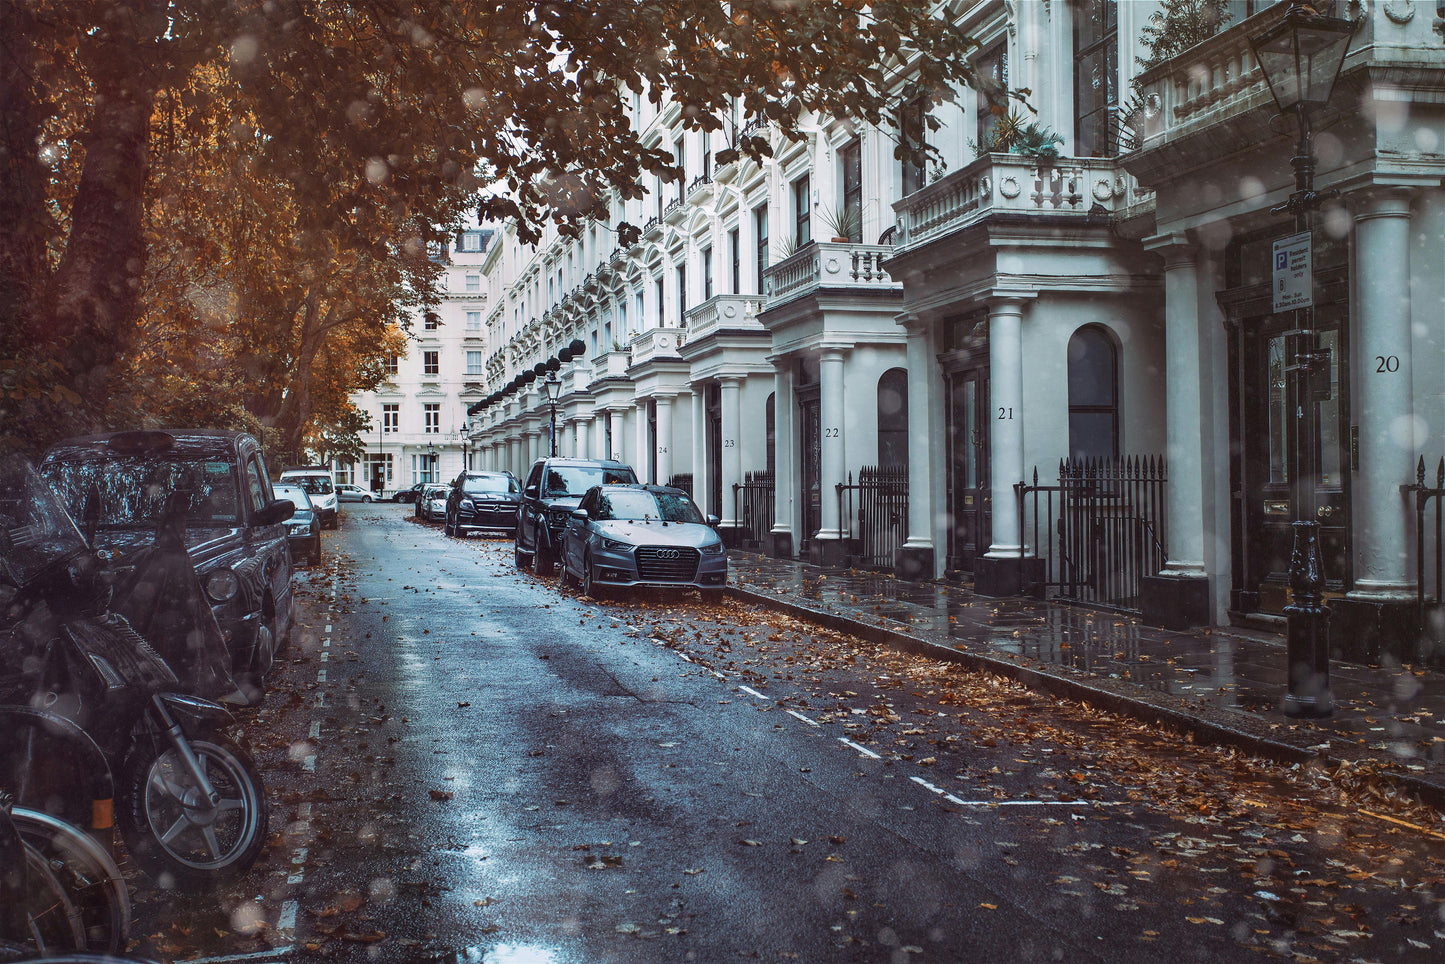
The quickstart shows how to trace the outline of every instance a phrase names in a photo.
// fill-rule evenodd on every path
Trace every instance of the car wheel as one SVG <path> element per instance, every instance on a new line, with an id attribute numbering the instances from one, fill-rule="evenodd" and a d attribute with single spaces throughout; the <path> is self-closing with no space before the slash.
<path id="1" fill-rule="evenodd" d="M 593 563 L 590 554 L 584 557 L 582 577 L 582 594 L 597 600 L 603 599 L 603 589 L 595 580 Z"/>
<path id="2" fill-rule="evenodd" d="M 571 574 L 565 556 L 559 562 L 559 579 L 561 587 L 565 590 L 575 588 L 579 583 L 578 579 Z"/>
<path id="3" fill-rule="evenodd" d="M 322 559 L 321 541 L 319 533 L 310 551 L 308 561 L 308 565 L 313 566 L 319 566 Z"/>
<path id="4" fill-rule="evenodd" d="M 535 554 L 534 563 L 534 570 L 538 576 L 549 576 L 553 574 L 556 564 L 556 559 L 550 551 L 545 551 L 539 546 Z"/>
<path id="5" fill-rule="evenodd" d="M 533 557 L 531 553 L 523 551 L 520 547 L 516 547 L 514 551 L 515 562 L 517 569 L 525 569 L 531 565 Z"/>
<path id="6" fill-rule="evenodd" d="M 361 502 L 364 504 L 369 504 L 374 500 L 368 495 L 362 496 Z"/>
<path id="7" fill-rule="evenodd" d="M 451 538 L 456 538 L 456 533 L 450 514 L 445 518 L 443 531 L 445 536 Z"/>

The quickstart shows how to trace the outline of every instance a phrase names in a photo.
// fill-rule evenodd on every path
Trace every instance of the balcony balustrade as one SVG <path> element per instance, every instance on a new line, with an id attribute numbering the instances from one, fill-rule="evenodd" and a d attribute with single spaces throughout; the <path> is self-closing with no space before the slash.
<path id="1" fill-rule="evenodd" d="M 807 245 L 800 251 L 766 270 L 764 276 L 765 305 L 769 307 L 805 295 L 821 288 L 845 288 L 863 290 L 902 290 L 902 284 L 894 281 L 882 267 L 882 261 L 894 252 L 892 246 L 826 242 L 816 242 Z"/>
<path id="2" fill-rule="evenodd" d="M 674 328 L 654 328 L 639 333 L 631 342 L 631 362 L 633 367 L 656 361 L 682 361 L 677 349 L 685 339 L 686 333 L 684 329 Z"/>
<path id="3" fill-rule="evenodd" d="M 1135 180 L 1111 158 L 1058 158 L 1044 161 L 1023 155 L 989 154 L 907 196 L 893 205 L 898 219 L 894 250 L 899 252 L 968 227 L 991 215 L 1002 212 L 1043 215 L 1117 213 L 1153 198 L 1151 193 L 1142 191 Z"/>
<path id="4" fill-rule="evenodd" d="M 694 343 L 711 335 L 721 329 L 733 330 L 744 329 L 764 331 L 765 327 L 755 317 L 762 306 L 762 299 L 757 295 L 719 294 L 686 312 L 685 318 L 688 341 Z"/>

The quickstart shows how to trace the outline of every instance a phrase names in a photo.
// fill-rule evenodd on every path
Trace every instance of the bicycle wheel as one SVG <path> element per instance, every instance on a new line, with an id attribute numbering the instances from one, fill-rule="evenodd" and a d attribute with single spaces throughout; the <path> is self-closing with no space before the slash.
<path id="1" fill-rule="evenodd" d="M 79 829 L 48 814 L 23 808 L 13 808 L 11 819 L 25 844 L 40 855 L 78 913 L 84 936 L 83 949 L 103 953 L 121 953 L 127 948 L 131 910 L 128 889 L 116 863 L 99 843 Z"/>

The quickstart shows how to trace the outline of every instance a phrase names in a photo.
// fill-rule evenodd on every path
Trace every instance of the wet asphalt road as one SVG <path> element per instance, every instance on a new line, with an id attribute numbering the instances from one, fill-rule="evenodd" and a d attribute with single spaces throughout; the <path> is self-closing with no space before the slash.
<path id="1" fill-rule="evenodd" d="M 709 607 L 706 625 L 649 601 L 599 604 L 513 567 L 510 541 L 474 537 L 459 541 L 409 519 L 409 506 L 350 506 L 321 569 L 308 573 L 289 664 L 279 669 L 265 708 L 248 722 L 272 795 L 272 847 L 246 880 L 222 899 L 216 926 L 192 899 L 170 895 L 164 908 L 142 895 L 148 931 L 180 916 L 186 940 L 169 935 L 177 958 L 278 947 L 274 961 L 484 961 L 496 964 L 740 960 L 854 961 L 1243 960 L 1297 946 L 1308 888 L 1284 889 L 1291 878 L 1330 889 L 1331 842 L 1290 834 L 1291 827 L 1202 821 L 1182 799 L 1174 813 L 1092 773 L 1088 800 L 1070 798 L 1058 768 L 1022 765 L 1064 760 L 1073 750 L 944 737 L 916 762 L 909 726 L 918 693 L 889 690 L 890 740 L 856 722 L 872 710 L 824 712 L 793 671 L 760 671 L 752 659 L 717 659 L 667 640 L 657 621 L 715 643 L 718 615 L 736 607 L 740 625 L 758 618 L 740 603 Z M 823 686 L 842 703 L 877 704 L 875 667 L 834 668 Z M 1386 933 L 1339 959 L 1433 959 L 1432 939 L 1412 944 Z M 1421 937 L 1445 928 L 1428 900 L 1413 918 Z M 1367 935 L 1351 911 L 1338 920 L 1339 932 Z M 223 936 L 219 944 L 186 944 L 208 928 Z M 1320 916 L 1344 892 L 1321 891 Z M 1382 925 L 1395 900 L 1370 911 Z M 1334 959 L 1322 943 L 1305 957 Z"/>

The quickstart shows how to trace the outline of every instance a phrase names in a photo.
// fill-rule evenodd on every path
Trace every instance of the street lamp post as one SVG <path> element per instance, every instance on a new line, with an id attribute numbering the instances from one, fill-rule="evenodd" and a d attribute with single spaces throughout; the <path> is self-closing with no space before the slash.
<path id="1" fill-rule="evenodd" d="M 458 431 L 460 438 L 463 460 L 463 471 L 469 470 L 470 466 L 468 460 L 468 436 L 469 426 L 465 421 L 462 426 Z"/>
<path id="2" fill-rule="evenodd" d="M 427 482 L 437 482 L 437 467 L 436 463 L 437 455 L 434 443 L 429 441 L 427 446 L 428 464 Z"/>
<path id="3" fill-rule="evenodd" d="M 560 394 L 561 382 L 557 376 L 556 371 L 549 370 L 546 378 L 543 382 L 549 402 L 550 410 L 550 455 L 555 458 L 557 454 L 556 433 L 556 403 Z"/>
<path id="4" fill-rule="evenodd" d="M 1312 288 L 1302 306 L 1295 308 L 1295 327 L 1286 337 L 1288 405 L 1294 419 L 1293 443 L 1290 447 L 1293 514 L 1289 582 L 1293 598 L 1286 608 L 1287 630 L 1288 689 L 1282 708 L 1287 715 L 1321 717 L 1333 714 L 1329 675 L 1329 609 L 1323 605 L 1324 569 L 1320 551 L 1317 497 L 1319 458 L 1318 406 L 1322 396 L 1320 379 L 1329 377 L 1329 349 L 1320 347 L 1315 327 Z M 1296 236 L 1310 233 L 1310 215 L 1331 192 L 1315 192 L 1309 108 L 1327 104 L 1346 55 L 1353 26 L 1349 21 L 1322 15 L 1297 1 L 1273 27 L 1251 41 L 1255 56 L 1281 113 L 1294 115 L 1298 132 L 1295 155 L 1291 159 L 1296 188 L 1286 201 L 1270 213 L 1293 213 Z"/>

